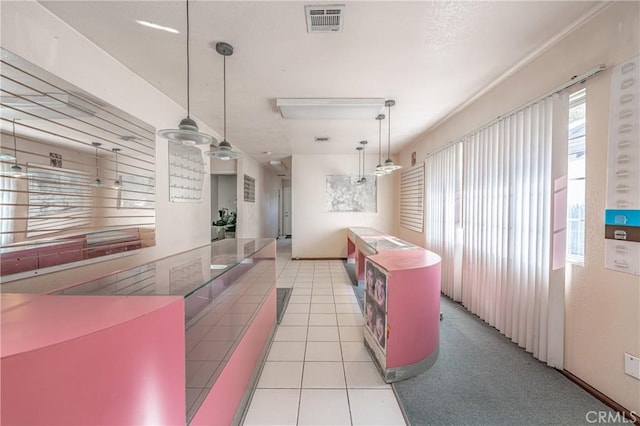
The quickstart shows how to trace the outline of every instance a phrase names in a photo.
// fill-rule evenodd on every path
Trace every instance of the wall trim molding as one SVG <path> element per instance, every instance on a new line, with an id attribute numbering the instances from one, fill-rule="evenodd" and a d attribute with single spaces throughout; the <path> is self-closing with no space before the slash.
<path id="1" fill-rule="evenodd" d="M 633 421 L 636 426 L 640 426 L 640 413 L 634 413 L 595 388 L 570 372 L 566 370 L 558 370 L 566 377 L 582 388 L 590 394 L 614 410 L 624 415 L 626 419 Z"/>
<path id="2" fill-rule="evenodd" d="M 348 259 L 345 257 L 296 257 L 292 257 L 291 260 L 338 260 L 345 261 Z"/>

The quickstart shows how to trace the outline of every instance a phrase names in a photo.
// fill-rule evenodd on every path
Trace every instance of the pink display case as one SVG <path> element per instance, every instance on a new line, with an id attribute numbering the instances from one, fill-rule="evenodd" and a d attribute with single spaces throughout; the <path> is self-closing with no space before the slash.
<path id="1" fill-rule="evenodd" d="M 96 280 L 63 287 L 50 295 L 2 295 L 2 400 L 0 424 L 208 424 L 232 424 L 240 421 L 276 324 L 276 302 L 275 241 L 271 239 L 228 239 L 144 265 L 114 273 Z"/>
<path id="2" fill-rule="evenodd" d="M 365 317 L 364 336 L 365 344 L 372 354 L 386 382 L 400 381 L 424 372 L 436 362 L 439 350 L 440 292 L 440 257 L 429 251 L 373 229 L 360 227 L 348 229 L 348 254 L 355 260 L 357 280 L 364 285 L 365 292 L 364 313 Z"/>

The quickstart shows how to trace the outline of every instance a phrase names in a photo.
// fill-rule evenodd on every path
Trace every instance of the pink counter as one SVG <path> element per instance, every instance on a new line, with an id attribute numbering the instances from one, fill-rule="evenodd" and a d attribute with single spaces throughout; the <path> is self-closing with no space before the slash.
<path id="1" fill-rule="evenodd" d="M 370 228 L 348 228 L 348 256 L 356 265 L 356 273 L 359 283 L 364 283 L 365 291 L 365 344 L 372 353 L 386 382 L 400 381 L 421 373 L 431 367 L 437 361 L 439 346 L 440 301 L 440 257 L 429 251 Z"/>
<path id="2" fill-rule="evenodd" d="M 77 285 L 61 287 L 54 295 L 1 294 L 0 425 L 211 425 L 236 424 L 241 420 L 276 325 L 276 248 L 274 239 L 226 240 Z"/>
<path id="3" fill-rule="evenodd" d="M 182 424 L 185 416 L 184 394 L 185 378 L 184 347 L 184 315 L 182 298 L 155 296 L 141 298 L 117 296 L 69 296 L 2 294 L 1 299 L 2 316 L 1 379 L 1 402 L 0 423 L 7 425 L 97 425 Z"/>

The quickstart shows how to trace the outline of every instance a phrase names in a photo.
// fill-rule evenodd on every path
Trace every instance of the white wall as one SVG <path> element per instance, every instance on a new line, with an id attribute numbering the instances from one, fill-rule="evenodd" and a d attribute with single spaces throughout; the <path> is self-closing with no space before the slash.
<path id="1" fill-rule="evenodd" d="M 640 414 L 640 381 L 624 374 L 623 355 L 626 352 L 640 357 L 640 277 L 604 269 L 604 229 L 603 214 L 605 207 L 606 163 L 609 116 L 610 72 L 606 71 L 587 83 L 586 246 L 585 266 L 571 266 L 566 294 L 565 345 L 565 369 L 627 408 Z M 430 153 L 524 103 L 553 89 L 570 78 L 603 63 L 610 68 L 640 53 L 640 2 L 614 2 L 588 22 L 578 28 L 494 89 L 429 133 L 422 139 L 402 151 L 401 158 L 408 161 L 411 151 L 417 151 L 417 158 L 420 162 Z M 424 235 L 402 229 L 400 237 L 418 244 L 424 244 Z"/>
<path id="2" fill-rule="evenodd" d="M 346 258 L 347 242 L 347 228 L 354 226 L 372 227 L 387 233 L 396 234 L 398 221 L 394 207 L 400 198 L 397 193 L 399 171 L 377 179 L 377 213 L 361 213 L 351 212 L 339 213 L 326 211 L 325 198 L 326 175 L 346 175 L 357 174 L 358 162 L 356 154 L 351 155 L 294 155 L 292 159 L 292 258 Z M 366 159 L 366 170 L 372 170 L 377 164 L 377 155 L 368 155 Z"/>
<path id="3" fill-rule="evenodd" d="M 238 197 L 237 205 L 238 209 L 238 217 L 236 231 L 236 238 L 254 238 L 259 237 L 278 238 L 278 205 L 277 192 L 280 185 L 280 179 L 275 174 L 253 159 L 247 156 L 243 156 L 238 161 L 237 183 Z M 245 174 L 255 179 L 256 193 L 254 202 L 244 201 L 244 178 Z"/>
<path id="4" fill-rule="evenodd" d="M 185 110 L 72 29 L 33 0 L 16 2 L 2 2 L 1 27 L 1 37 L 2 47 L 12 52 L 107 102 L 158 128 L 175 127 L 186 114 Z M 168 146 L 166 140 L 158 138 L 156 154 L 156 247 L 144 249 L 138 254 L 115 260 L 107 261 L 32 278 L 3 284 L 2 291 L 40 292 L 77 282 L 81 282 L 107 274 L 120 269 L 137 265 L 209 243 L 210 217 L 210 180 L 205 176 L 203 187 L 203 200 L 199 203 L 169 203 L 168 184 Z M 202 131 L 216 134 L 209 128 L 199 123 Z"/>

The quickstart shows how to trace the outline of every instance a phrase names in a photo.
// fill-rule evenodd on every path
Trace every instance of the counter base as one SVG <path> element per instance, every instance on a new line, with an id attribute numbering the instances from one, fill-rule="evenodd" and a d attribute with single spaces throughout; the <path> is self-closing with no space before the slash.
<path id="1" fill-rule="evenodd" d="M 426 371 L 434 365 L 437 360 L 439 353 L 439 346 L 430 355 L 419 362 L 403 366 L 387 368 L 380 365 L 373 350 L 365 338 L 364 343 L 381 375 L 386 383 L 392 383 L 401 381 L 418 375 Z"/>

